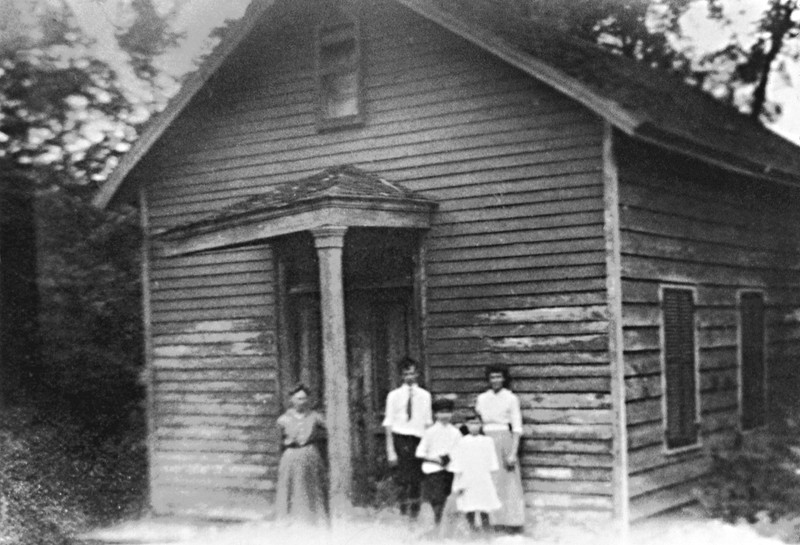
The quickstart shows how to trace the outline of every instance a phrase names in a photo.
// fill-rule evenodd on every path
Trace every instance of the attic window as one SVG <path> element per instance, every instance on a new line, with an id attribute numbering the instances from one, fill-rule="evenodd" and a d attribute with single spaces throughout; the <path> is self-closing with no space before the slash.
<path id="1" fill-rule="evenodd" d="M 361 94 L 360 49 L 357 23 L 338 14 L 319 27 L 317 35 L 317 55 L 319 102 L 319 130 L 327 130 L 363 124 L 363 110 Z"/>

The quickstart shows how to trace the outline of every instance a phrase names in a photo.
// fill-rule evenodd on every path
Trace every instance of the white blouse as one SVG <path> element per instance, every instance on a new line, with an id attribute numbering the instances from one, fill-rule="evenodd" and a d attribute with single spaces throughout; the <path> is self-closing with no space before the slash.
<path id="1" fill-rule="evenodd" d="M 507 389 L 503 388 L 496 393 L 491 389 L 480 394 L 477 398 L 475 409 L 481 416 L 483 421 L 484 427 L 488 431 L 495 429 L 508 429 L 509 425 L 512 432 L 522 434 L 523 432 L 520 404 L 518 397 Z"/>

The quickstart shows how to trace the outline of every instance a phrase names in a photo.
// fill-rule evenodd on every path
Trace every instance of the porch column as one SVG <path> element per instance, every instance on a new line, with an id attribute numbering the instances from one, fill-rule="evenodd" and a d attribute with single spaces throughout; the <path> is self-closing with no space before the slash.
<path id="1" fill-rule="evenodd" d="M 329 493 L 331 513 L 334 517 L 347 513 L 351 505 L 352 463 L 348 386 L 342 257 L 346 227 L 330 226 L 312 230 L 319 260 L 323 371 L 324 376 L 326 424 L 328 429 L 328 455 L 330 474 L 330 489 Z"/>

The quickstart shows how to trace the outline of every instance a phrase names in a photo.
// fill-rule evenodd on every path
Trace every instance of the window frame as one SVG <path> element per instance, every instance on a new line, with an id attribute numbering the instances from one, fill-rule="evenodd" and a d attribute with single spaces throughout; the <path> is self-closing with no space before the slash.
<path id="1" fill-rule="evenodd" d="M 738 414 L 738 427 L 740 432 L 744 433 L 755 432 L 764 428 L 768 424 L 767 411 L 769 404 L 769 368 L 767 356 L 767 333 L 766 314 L 767 299 L 766 292 L 762 289 L 748 288 L 737 290 L 737 368 L 737 376 L 738 386 L 737 390 Z M 751 428 L 745 428 L 744 423 L 744 351 L 742 303 L 742 297 L 749 294 L 760 295 L 762 304 L 762 356 L 763 374 L 761 387 L 763 408 L 763 422 Z"/>
<path id="2" fill-rule="evenodd" d="M 363 76 L 363 54 L 360 24 L 358 18 L 342 11 L 338 10 L 329 14 L 324 21 L 316 25 L 314 36 L 315 58 L 315 70 L 317 97 L 317 132 L 325 132 L 354 127 L 362 126 L 365 120 L 364 107 Z M 324 80 L 326 76 L 351 74 L 351 70 L 355 72 L 356 82 L 356 91 L 355 96 L 357 113 L 339 117 L 326 117 L 326 97 L 324 89 Z M 346 67 L 338 66 L 323 67 L 322 53 L 325 46 L 343 42 L 351 38 L 354 43 L 354 61 Z M 325 30 L 341 27 L 349 27 L 349 31 L 342 32 L 340 39 L 326 39 Z"/>
<path id="3" fill-rule="evenodd" d="M 663 448 L 665 454 L 677 454 L 702 448 L 702 430 L 700 374 L 700 352 L 698 340 L 697 293 L 697 287 L 684 285 L 664 284 L 659 286 L 659 319 L 661 374 L 662 396 L 661 394 L 662 416 Z M 694 391 L 694 415 L 695 439 L 693 443 L 674 447 L 669 445 L 669 423 L 667 377 L 666 324 L 664 309 L 665 293 L 669 290 L 679 290 L 691 292 L 692 309 L 693 357 Z"/>

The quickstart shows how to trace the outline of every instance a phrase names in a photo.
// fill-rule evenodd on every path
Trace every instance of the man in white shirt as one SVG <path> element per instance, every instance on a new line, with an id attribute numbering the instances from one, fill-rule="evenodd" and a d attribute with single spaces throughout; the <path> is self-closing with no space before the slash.
<path id="1" fill-rule="evenodd" d="M 420 487 L 422 478 L 421 461 L 416 458 L 416 449 L 425 430 L 432 423 L 431 396 L 429 392 L 418 386 L 418 363 L 410 358 L 404 358 L 399 365 L 403 382 L 401 386 L 389 392 L 386 401 L 385 417 L 383 423 L 386 433 L 386 449 L 389 466 L 396 468 L 395 480 L 400 489 L 399 496 L 401 513 L 415 519 L 418 514 L 420 506 Z"/>

